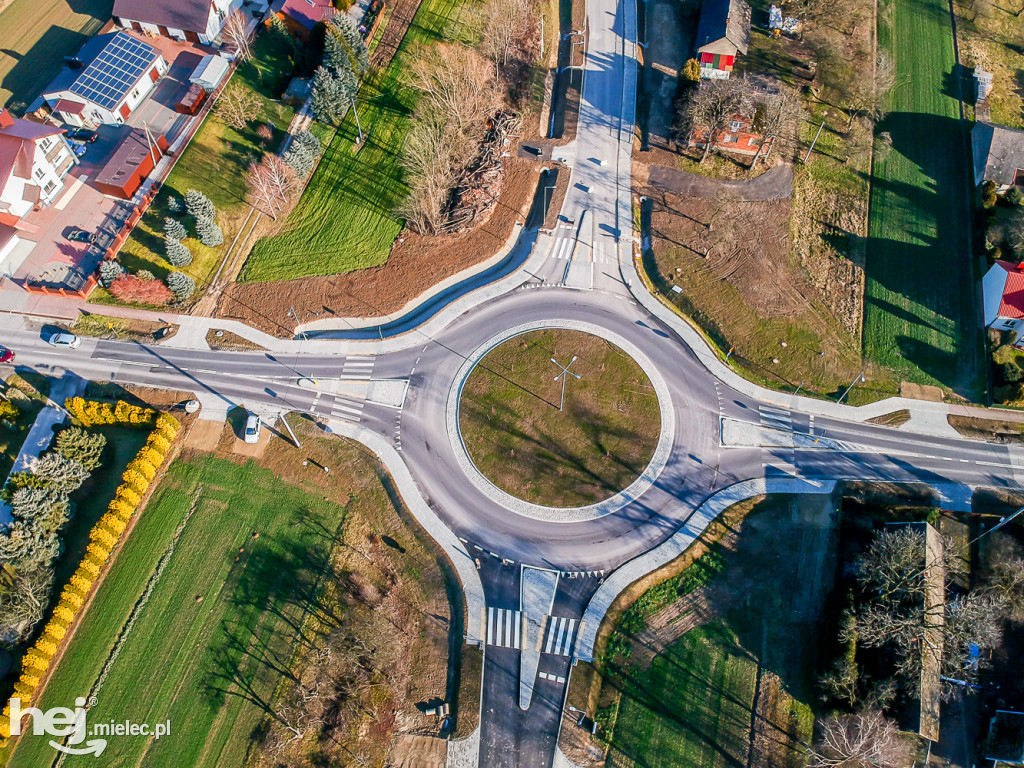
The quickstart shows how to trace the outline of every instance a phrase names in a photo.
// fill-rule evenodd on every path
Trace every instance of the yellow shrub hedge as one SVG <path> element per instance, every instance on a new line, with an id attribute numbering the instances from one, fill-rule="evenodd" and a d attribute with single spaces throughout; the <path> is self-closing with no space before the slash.
<path id="1" fill-rule="evenodd" d="M 90 541 L 84 558 L 63 589 L 60 601 L 35 645 L 24 657 L 22 675 L 13 688 L 24 704 L 28 704 L 59 645 L 85 601 L 97 575 L 115 547 L 139 505 L 180 428 L 179 422 L 172 416 L 119 401 L 113 406 L 76 397 L 66 400 L 65 406 L 72 416 L 85 426 L 116 424 L 153 426 L 145 445 L 124 472 L 123 480 L 108 508 L 89 534 Z M 0 747 L 4 746 L 10 735 L 9 703 L 0 717 Z"/>

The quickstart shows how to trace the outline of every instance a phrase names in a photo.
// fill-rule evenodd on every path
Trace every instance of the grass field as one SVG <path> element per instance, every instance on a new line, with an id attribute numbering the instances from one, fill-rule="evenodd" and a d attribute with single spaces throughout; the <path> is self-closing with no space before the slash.
<path id="1" fill-rule="evenodd" d="M 890 135 L 892 147 L 875 152 L 866 269 L 864 332 L 864 353 L 908 380 L 940 385 L 967 396 L 980 397 L 979 378 L 982 372 L 978 357 L 978 319 L 975 306 L 976 283 L 970 249 L 966 138 L 959 117 L 952 32 L 947 4 L 941 0 L 883 0 L 879 13 L 879 47 L 894 57 L 898 82 L 890 97 L 889 114 L 878 124 L 876 136 Z"/>
<path id="2" fill-rule="evenodd" d="M 1021 30 L 1024 25 L 1024 16 L 1015 15 L 1011 4 L 972 2 L 968 0 L 955 0 L 954 4 L 957 14 L 957 28 L 962 64 L 971 71 L 977 64 L 993 74 L 993 89 L 987 99 L 992 122 L 1016 128 L 1024 128 L 1024 70 L 1021 63 L 1022 45 Z"/>
<path id="3" fill-rule="evenodd" d="M 415 702 L 445 696 L 451 588 L 432 542 L 393 505 L 376 463 L 354 444 L 321 434 L 305 421 L 295 426 L 303 441 L 302 451 L 274 438 L 258 464 L 226 460 L 236 440 L 224 432 L 217 455 L 191 453 L 177 459 L 168 469 L 101 586 L 41 698 L 42 708 L 61 705 L 94 691 L 98 701 L 89 711 L 89 724 L 128 720 L 139 723 L 171 722 L 171 735 L 160 740 L 112 736 L 104 756 L 103 766 L 203 766 L 225 768 L 252 764 L 266 726 L 266 707 L 285 690 L 292 674 L 301 674 L 309 643 L 336 626 L 366 643 L 387 673 L 370 691 L 340 703 L 348 733 L 341 742 L 380 763 L 392 733 L 394 716 L 411 718 Z M 29 736 L 0 756 L 10 768 L 48 766 L 56 755 L 45 740 Z M 94 686 L 134 610 L 135 620 L 97 693 Z M 301 464 L 302 457 L 332 467 L 330 476 Z M 362 603 L 357 595 L 387 595 L 387 602 Z M 93 757 L 69 757 L 65 765 L 91 764 Z M 338 756 L 325 741 L 323 757 L 334 765 Z M 392 725 L 380 724 L 383 716 L 392 716 Z"/>
<path id="4" fill-rule="evenodd" d="M 515 496 L 535 503 L 560 507 L 581 506 L 609 498 L 637 478 L 651 458 L 659 436 L 660 412 L 657 397 L 649 380 L 637 363 L 616 347 L 598 337 L 576 331 L 545 329 L 515 337 L 490 352 L 476 367 L 465 384 L 460 407 L 460 430 L 470 455 L 481 472 L 501 488 Z M 564 411 L 560 411 L 561 381 L 552 380 L 560 371 L 550 361 L 553 356 L 565 364 L 574 354 L 579 358 L 570 369 L 582 379 L 567 382 Z"/>
<path id="5" fill-rule="evenodd" d="M 49 83 L 60 71 L 64 64 L 63 57 L 73 55 L 110 17 L 114 0 L 14 0 L 0 14 L 0 105 L 6 105 L 20 113 Z"/>
<path id="6" fill-rule="evenodd" d="M 242 282 L 284 280 L 315 275 L 328 275 L 368 268 L 385 262 L 403 223 L 394 213 L 407 194 L 399 161 L 416 95 L 401 82 L 420 45 L 442 39 L 459 39 L 464 35 L 459 16 L 465 0 L 424 0 L 390 66 L 364 83 L 358 99 L 359 118 L 366 136 L 364 146 L 356 152 L 357 127 L 350 113 L 324 155 L 301 200 L 289 216 L 280 233 L 257 242 L 238 276 Z"/>
<path id="7" fill-rule="evenodd" d="M 693 630 L 655 659 L 647 669 L 631 667 L 632 677 L 622 679 L 622 694 L 608 764 L 618 767 L 666 768 L 680 766 L 707 768 L 746 765 L 749 742 L 749 732 L 756 677 L 756 663 L 743 651 L 730 631 L 723 625 L 715 624 Z"/>
<path id="8" fill-rule="evenodd" d="M 263 101 L 263 113 L 259 120 L 250 122 L 245 129 L 237 130 L 220 121 L 214 114 L 208 116 L 179 159 L 154 202 L 135 228 L 119 254 L 119 259 L 128 270 L 148 269 L 162 279 L 173 269 L 164 258 L 163 222 L 169 214 L 168 199 L 173 196 L 181 201 L 190 187 L 202 191 L 214 204 L 218 212 L 218 222 L 224 231 L 224 243 L 216 247 L 206 247 L 193 236 L 184 241 L 193 253 L 194 261 L 181 270 L 193 277 L 200 291 L 208 282 L 249 211 L 244 171 L 248 164 L 269 147 L 255 133 L 261 123 L 272 123 L 276 129 L 270 147 L 275 149 L 292 118 L 294 110 L 276 101 L 287 81 L 290 64 L 268 48 L 266 37 L 260 37 L 254 45 L 254 59 L 240 66 L 232 78 L 228 87 L 242 87 L 257 93 Z M 95 303 L 117 303 L 105 289 L 97 288 L 90 299 Z M 190 217 L 175 214 L 175 218 L 182 219 L 194 234 Z"/>

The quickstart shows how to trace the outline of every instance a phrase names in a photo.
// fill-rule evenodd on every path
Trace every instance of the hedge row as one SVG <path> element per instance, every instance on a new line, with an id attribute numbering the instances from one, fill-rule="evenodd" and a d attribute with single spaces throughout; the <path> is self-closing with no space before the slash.
<path id="1" fill-rule="evenodd" d="M 71 397 L 64 406 L 84 424 L 106 424 L 115 423 L 142 424 L 145 417 L 154 427 L 145 444 L 123 473 L 123 480 L 107 510 L 89 534 L 90 541 L 85 557 L 62 591 L 60 601 L 35 645 L 27 651 L 22 662 L 22 673 L 14 688 L 14 696 L 19 697 L 23 708 L 30 703 L 62 640 L 84 604 L 96 578 L 134 515 L 180 427 L 179 422 L 172 416 L 120 402 L 115 407 Z M 10 705 L 8 701 L 0 716 L 0 749 L 10 735 Z M 108 413 L 118 421 L 92 420 L 105 418 Z"/>
<path id="2" fill-rule="evenodd" d="M 153 426 L 157 419 L 157 412 L 153 409 L 132 405 L 120 400 L 114 405 L 107 403 L 95 401 L 88 401 L 81 397 L 73 397 L 65 400 L 65 409 L 84 426 L 96 426 L 112 424 L 127 425 L 133 425 L 143 427 Z"/>

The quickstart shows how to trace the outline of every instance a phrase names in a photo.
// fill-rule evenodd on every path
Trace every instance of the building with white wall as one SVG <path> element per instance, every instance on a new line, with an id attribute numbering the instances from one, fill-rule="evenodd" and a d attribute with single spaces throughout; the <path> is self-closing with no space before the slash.
<path id="1" fill-rule="evenodd" d="M 996 260 L 983 279 L 984 326 L 997 330 L 1009 330 L 1017 333 L 1017 342 L 1024 343 L 1024 265 L 1000 260 Z"/>
<path id="2" fill-rule="evenodd" d="M 92 38 L 79 52 L 73 66 L 66 67 L 43 93 L 43 98 L 57 116 L 67 124 L 78 126 L 109 124 L 124 124 L 132 113 L 151 93 L 160 77 L 167 72 L 168 65 L 156 49 L 123 31 Z"/>
<path id="3" fill-rule="evenodd" d="M 64 130 L 53 126 L 13 117 L 5 108 L 0 113 L 0 226 L 17 227 L 18 221 L 33 209 L 49 205 L 63 189 L 63 180 L 72 166 L 79 162 L 63 137 Z"/>
<path id="4" fill-rule="evenodd" d="M 118 24 L 123 28 L 195 43 L 212 44 L 220 33 L 225 22 L 232 12 L 241 6 L 243 0 L 162 0 L 158 2 L 151 0 L 114 0 L 113 14 Z"/>

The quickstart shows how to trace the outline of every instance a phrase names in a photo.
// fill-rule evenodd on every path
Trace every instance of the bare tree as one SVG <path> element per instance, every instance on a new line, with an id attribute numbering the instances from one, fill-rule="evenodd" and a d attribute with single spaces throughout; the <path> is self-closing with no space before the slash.
<path id="1" fill-rule="evenodd" d="M 457 135 L 446 123 L 438 121 L 421 121 L 415 123 L 406 136 L 402 159 L 402 164 L 406 171 L 410 194 L 401 213 L 413 230 L 426 233 L 438 232 L 441 224 L 444 205 L 455 182 Z"/>
<path id="2" fill-rule="evenodd" d="M 736 77 L 725 80 L 707 80 L 700 83 L 697 88 L 691 89 L 690 95 L 682 107 L 679 117 L 679 126 L 687 138 L 687 143 L 703 140 L 704 145 L 701 162 L 705 161 L 714 149 L 715 142 L 728 125 L 733 116 L 749 110 L 751 106 L 751 86 L 745 79 Z"/>
<path id="3" fill-rule="evenodd" d="M 282 211 L 293 199 L 298 186 L 296 171 L 279 156 L 269 152 L 264 154 L 260 161 L 251 165 L 245 173 L 245 180 L 254 204 L 261 206 L 263 210 L 276 220 L 278 212 Z"/>
<path id="4" fill-rule="evenodd" d="M 424 95 L 438 115 L 455 122 L 460 132 L 474 130 L 482 134 L 484 121 L 501 103 L 496 80 L 482 63 L 480 55 L 475 50 L 456 44 L 438 45 L 428 54 L 416 60 L 411 67 L 410 84 Z"/>
<path id="5" fill-rule="evenodd" d="M 985 589 L 1000 598 L 1004 606 L 1007 618 L 1016 622 L 1024 622 L 1024 549 L 1009 535 L 998 533 L 992 538 L 987 557 L 988 564 L 985 582 Z"/>
<path id="6" fill-rule="evenodd" d="M 26 569 L 17 569 L 12 573 L 10 584 L 0 590 L 0 641 L 15 643 L 22 641 L 29 635 L 32 629 L 41 619 L 48 604 L 53 580 L 53 572 L 48 567 Z"/>
<path id="7" fill-rule="evenodd" d="M 798 94 L 791 88 L 781 84 L 770 91 L 755 92 L 752 96 L 754 114 L 752 122 L 753 130 L 762 135 L 762 142 L 750 166 L 755 166 L 760 159 L 766 164 L 776 144 L 782 142 L 794 143 L 798 132 L 799 123 L 803 116 L 803 107 Z M 762 157 L 762 151 L 766 146 L 767 150 Z"/>
<path id="8" fill-rule="evenodd" d="M 857 609 L 854 629 L 858 643 L 866 647 L 887 647 L 893 650 L 896 669 L 911 691 L 919 682 L 923 654 L 927 649 L 939 659 L 942 674 L 960 679 L 975 675 L 969 664 L 969 647 L 994 648 L 1000 643 L 1004 606 L 1000 596 L 984 591 L 957 593 L 952 588 L 953 577 L 962 569 L 962 549 L 948 544 L 926 558 L 926 537 L 924 529 L 905 527 L 879 532 L 858 563 L 858 578 L 870 597 Z M 936 586 L 934 568 L 943 574 Z M 929 589 L 939 593 L 928 600 Z"/>
<path id="9" fill-rule="evenodd" d="M 880 52 L 876 61 L 874 71 L 869 73 L 858 73 L 850 79 L 843 90 L 849 121 L 847 130 L 851 129 L 855 118 L 862 116 L 875 120 L 880 119 L 885 112 L 885 104 L 888 95 L 896 84 L 896 73 L 894 60 L 886 52 Z"/>
<path id="10" fill-rule="evenodd" d="M 252 55 L 249 37 L 247 33 L 248 16 L 239 8 L 229 16 L 223 27 L 223 35 L 225 40 L 235 48 L 237 57 L 241 62 L 250 59 Z"/>
<path id="11" fill-rule="evenodd" d="M 488 0 L 483 9 L 483 32 L 481 42 L 481 51 L 494 63 L 496 76 L 499 66 L 508 66 L 510 54 L 515 43 L 525 32 L 529 19 L 529 10 L 527 0 Z"/>
<path id="12" fill-rule="evenodd" d="M 253 91 L 239 85 L 226 88 L 218 101 L 215 111 L 217 115 L 223 122 L 232 127 L 239 130 L 244 128 L 261 114 L 263 105 L 261 100 Z"/>
<path id="13" fill-rule="evenodd" d="M 914 751 L 912 745 L 902 738 L 895 721 L 885 718 L 879 710 L 870 710 L 851 715 L 837 715 L 826 718 L 821 724 L 821 733 L 812 750 L 810 764 L 814 768 L 911 768 L 914 763 Z"/>

